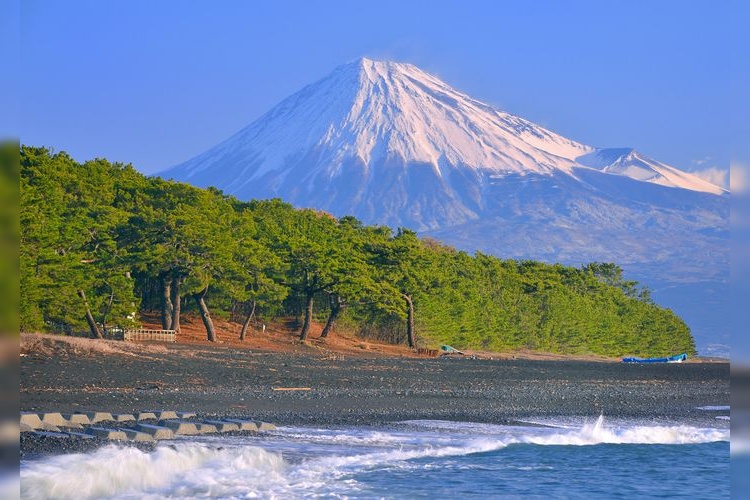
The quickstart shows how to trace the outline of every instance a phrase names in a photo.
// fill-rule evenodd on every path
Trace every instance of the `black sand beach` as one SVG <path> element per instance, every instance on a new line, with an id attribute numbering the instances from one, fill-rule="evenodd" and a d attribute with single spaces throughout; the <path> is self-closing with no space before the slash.
<path id="1" fill-rule="evenodd" d="M 127 345 L 112 342 L 110 353 L 47 339 L 31 349 L 22 349 L 20 399 L 21 411 L 70 411 L 99 410 L 124 413 L 152 409 L 191 410 L 203 416 L 245 416 L 278 424 L 345 425 L 378 424 L 407 419 L 440 419 L 506 423 L 529 416 L 598 416 L 714 422 L 716 413 L 697 409 L 703 406 L 728 406 L 730 401 L 729 363 L 694 363 L 645 365 L 573 360 L 492 360 L 458 356 L 433 358 L 421 358 L 341 355 L 309 348 L 293 352 L 260 352 L 220 345 Z"/>

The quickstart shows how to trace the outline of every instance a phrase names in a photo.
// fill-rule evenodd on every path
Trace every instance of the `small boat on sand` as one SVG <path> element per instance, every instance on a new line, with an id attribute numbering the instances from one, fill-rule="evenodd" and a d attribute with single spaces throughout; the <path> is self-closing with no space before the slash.
<path id="1" fill-rule="evenodd" d="M 461 351 L 460 351 L 449 345 L 442 345 L 441 348 L 442 354 L 454 354 L 463 355 L 465 354 Z"/>
<path id="2" fill-rule="evenodd" d="M 680 354 L 668 357 L 649 358 L 626 357 L 621 360 L 626 363 L 677 363 L 681 362 L 686 361 L 688 357 L 686 353 Z"/>

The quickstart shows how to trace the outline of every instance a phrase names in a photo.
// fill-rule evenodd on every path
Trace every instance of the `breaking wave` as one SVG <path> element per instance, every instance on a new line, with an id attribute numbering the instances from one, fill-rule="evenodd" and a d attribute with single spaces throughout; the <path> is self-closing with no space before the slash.
<path id="1" fill-rule="evenodd" d="M 449 463 L 472 461 L 471 457 L 495 456 L 511 445 L 523 445 L 541 448 L 552 446 L 583 446 L 601 444 L 651 444 L 674 445 L 708 443 L 729 440 L 729 429 L 709 429 L 680 425 L 609 425 L 600 417 L 592 421 L 578 424 L 562 421 L 543 424 L 514 426 L 442 421 L 406 421 L 387 429 L 355 428 L 320 429 L 297 427 L 282 428 L 259 439 L 227 436 L 160 444 L 154 451 L 146 452 L 134 448 L 111 445 L 88 454 L 61 455 L 23 462 L 21 469 L 21 497 L 26 498 L 142 498 L 197 497 L 245 498 L 250 497 L 359 496 L 373 493 L 361 481 L 371 473 L 438 469 Z M 506 467 L 533 470 L 537 465 L 507 463 Z"/>
<path id="2" fill-rule="evenodd" d="M 100 498 L 104 497 L 141 498 L 171 496 L 185 497 L 204 496 L 226 496 L 268 493 L 285 482 L 284 472 L 286 464 L 280 455 L 255 447 L 216 448 L 194 443 L 187 443 L 171 446 L 162 446 L 151 452 L 144 452 L 134 448 L 110 445 L 90 454 L 64 455 L 30 463 L 21 468 L 21 497 L 26 498 Z"/>

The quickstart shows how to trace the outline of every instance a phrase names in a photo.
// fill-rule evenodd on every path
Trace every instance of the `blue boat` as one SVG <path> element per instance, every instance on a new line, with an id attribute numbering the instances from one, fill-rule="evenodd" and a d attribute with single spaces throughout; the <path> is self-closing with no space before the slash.
<path id="1" fill-rule="evenodd" d="M 688 357 L 686 353 L 680 354 L 668 357 L 652 358 L 648 358 L 626 357 L 622 359 L 623 362 L 628 363 L 677 363 L 681 362 L 686 361 Z"/>

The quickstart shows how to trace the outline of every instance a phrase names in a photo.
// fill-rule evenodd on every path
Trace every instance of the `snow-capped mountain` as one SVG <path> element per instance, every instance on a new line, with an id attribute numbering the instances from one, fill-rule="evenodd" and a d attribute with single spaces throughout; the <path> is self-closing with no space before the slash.
<path id="1" fill-rule="evenodd" d="M 728 193 L 722 188 L 628 148 L 601 149 L 568 139 L 529 121 L 474 99 L 412 65 L 362 59 L 337 68 L 328 76 L 290 96 L 243 130 L 202 154 L 160 175 L 200 186 L 214 186 L 241 199 L 279 197 L 297 206 L 318 208 L 339 215 L 353 215 L 365 222 L 404 226 L 432 235 L 469 252 L 478 249 L 504 257 L 532 258 L 576 264 L 597 260 L 618 262 L 630 275 L 651 283 L 711 281 L 721 283 L 728 275 Z"/>
<path id="2" fill-rule="evenodd" d="M 634 179 L 662 185 L 715 194 L 724 194 L 726 190 L 696 176 L 647 157 L 632 148 L 609 148 L 607 149 L 598 149 L 590 153 L 577 157 L 576 162 L 582 165 L 598 169 L 602 172 L 626 176 Z"/>
<path id="3" fill-rule="evenodd" d="M 244 175 L 236 179 L 228 190 L 238 192 L 269 176 L 282 184 L 294 163 L 304 163 L 307 178 L 323 175 L 337 177 L 347 162 L 355 161 L 367 166 L 395 161 L 428 165 L 440 177 L 450 167 L 466 167 L 492 172 L 541 173 L 570 169 L 576 157 L 592 152 L 593 148 L 571 141 L 523 119 L 493 108 L 453 89 L 441 81 L 411 65 L 362 59 L 338 68 L 329 76 L 289 97 L 258 120 L 229 139 L 173 171 L 189 178 L 241 168 Z M 314 162 L 308 157 L 315 152 Z"/>
<path id="4" fill-rule="evenodd" d="M 333 73 L 284 100 L 258 120 L 220 144 L 162 175 L 204 186 L 213 185 L 242 199 L 280 197 L 299 206 L 313 206 L 339 214 L 350 213 L 367 221 L 409 226 L 419 230 L 436 229 L 480 218 L 491 200 L 485 200 L 486 187 L 509 175 L 576 176 L 576 171 L 584 167 L 668 186 L 719 194 L 724 190 L 698 178 L 628 150 L 597 149 L 563 137 L 533 123 L 483 103 L 456 90 L 412 65 L 363 59 L 337 68 Z"/>

